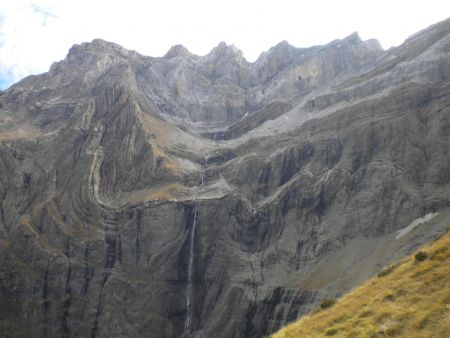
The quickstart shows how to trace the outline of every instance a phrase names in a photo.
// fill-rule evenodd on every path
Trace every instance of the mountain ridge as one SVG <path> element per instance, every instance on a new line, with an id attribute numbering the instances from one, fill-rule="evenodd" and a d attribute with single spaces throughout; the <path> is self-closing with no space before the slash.
<path id="1" fill-rule="evenodd" d="M 79 337 L 143 336 L 174 337 L 181 336 L 262 337 L 311 310 L 323 298 L 339 295 L 376 273 L 381 266 L 403 256 L 445 231 L 450 199 L 450 167 L 449 140 L 450 19 L 428 29 L 394 50 L 383 52 L 375 44 L 360 42 L 352 35 L 346 45 L 338 41 L 291 56 L 291 47 L 282 44 L 257 64 L 247 65 L 225 44 L 210 58 L 187 62 L 184 47 L 176 47 L 163 58 L 151 58 L 96 39 L 95 45 L 108 51 L 97 53 L 91 43 L 73 47 L 66 59 L 53 65 L 48 73 L 26 78 L 0 94 L 0 259 L 1 307 L 16 317 L 16 323 L 2 323 L 2 330 L 12 336 Z M 397 240 L 397 232 L 428 213 L 440 214 Z M 188 284 L 192 284 L 192 311 L 188 314 L 186 298 Z M 189 333 L 184 331 L 190 317 Z"/>

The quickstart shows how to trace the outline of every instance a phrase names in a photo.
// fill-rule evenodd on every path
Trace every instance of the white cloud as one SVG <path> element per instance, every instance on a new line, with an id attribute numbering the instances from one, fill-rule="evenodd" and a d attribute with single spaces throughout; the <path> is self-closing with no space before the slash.
<path id="1" fill-rule="evenodd" d="M 222 40 L 234 44 L 243 50 L 246 57 L 252 62 L 263 51 L 282 40 L 288 40 L 291 44 L 302 47 L 326 43 L 337 38 L 342 38 L 354 31 L 359 31 L 362 38 L 378 38 L 385 48 L 399 44 L 409 35 L 435 22 L 445 19 L 450 11 L 450 2 L 442 0 L 414 1 L 390 0 L 369 1 L 343 0 L 339 1 L 239 0 L 218 1 L 196 0 L 171 0 L 151 1 L 128 0 L 124 1 L 102 0 L 2 0 L 0 7 L 0 83 L 14 82 L 29 74 L 46 71 L 52 62 L 64 58 L 71 45 L 98 38 L 110 40 L 146 55 L 161 56 L 173 45 L 180 43 L 196 54 L 205 54 Z"/>

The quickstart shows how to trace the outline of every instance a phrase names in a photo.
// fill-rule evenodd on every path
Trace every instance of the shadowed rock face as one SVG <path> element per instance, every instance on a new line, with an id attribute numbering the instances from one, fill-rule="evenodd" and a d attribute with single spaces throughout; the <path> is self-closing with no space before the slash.
<path id="1" fill-rule="evenodd" d="M 262 337 L 312 309 L 324 297 L 337 296 L 372 275 L 383 265 L 406 254 L 443 232 L 450 221 L 447 209 L 450 205 L 450 21 L 446 20 L 415 35 L 398 48 L 383 52 L 376 41 L 361 41 L 356 35 L 324 45 L 301 50 L 283 42 L 262 54 L 255 63 L 248 63 L 237 48 L 221 43 L 204 57 L 192 55 L 183 46 L 175 46 L 162 58 L 146 57 L 101 40 L 72 47 L 66 59 L 53 65 L 48 73 L 29 77 L 0 94 L 0 331 L 11 337 L 181 337 Z M 434 219 L 396 240 L 397 231 L 430 212 L 440 213 Z M 188 283 L 192 286 L 189 332 L 186 332 Z"/>

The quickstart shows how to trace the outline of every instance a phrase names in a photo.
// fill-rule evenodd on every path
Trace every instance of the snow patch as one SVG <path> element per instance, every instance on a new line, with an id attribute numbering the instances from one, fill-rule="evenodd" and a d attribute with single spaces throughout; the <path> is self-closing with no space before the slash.
<path id="1" fill-rule="evenodd" d="M 58 96 L 58 97 L 48 100 L 48 102 L 56 101 L 57 100 L 61 98 L 63 96 Z"/>
<path id="2" fill-rule="evenodd" d="M 440 213 L 430 213 L 421 218 L 419 218 L 413 221 L 411 224 L 404 228 L 399 230 L 397 235 L 396 238 L 397 239 L 398 239 L 409 233 L 411 231 L 420 225 L 426 223 L 439 214 Z"/>
<path id="3" fill-rule="evenodd" d="M 58 130 L 44 134 L 44 136 L 57 135 L 58 134 Z"/>

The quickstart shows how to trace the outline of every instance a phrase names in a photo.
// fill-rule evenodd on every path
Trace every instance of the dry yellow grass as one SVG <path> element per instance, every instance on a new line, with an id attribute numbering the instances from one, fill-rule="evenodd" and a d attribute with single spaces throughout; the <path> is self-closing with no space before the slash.
<path id="1" fill-rule="evenodd" d="M 153 144 L 151 148 L 153 156 L 156 158 L 159 157 L 163 157 L 167 156 L 165 154 L 157 145 Z"/>
<path id="2" fill-rule="evenodd" d="M 187 194 L 187 189 L 185 186 L 178 183 L 173 183 L 166 185 L 156 189 L 145 191 L 136 192 L 128 199 L 135 202 L 137 201 L 158 200 L 172 200 L 181 198 Z"/>
<path id="3" fill-rule="evenodd" d="M 271 338 L 324 337 L 405 337 L 409 338 L 418 337 L 450 337 L 450 234 L 448 233 L 431 245 L 420 250 L 428 255 L 424 261 L 417 261 L 414 254 L 399 264 L 394 265 L 343 297 L 333 306 L 324 310 L 319 310 L 280 330 Z"/>
<path id="4" fill-rule="evenodd" d="M 173 172 L 177 170 L 177 166 L 176 163 L 165 154 L 164 151 L 155 144 L 153 144 L 152 147 L 152 151 L 153 157 L 160 160 L 160 165 L 167 170 Z"/>

